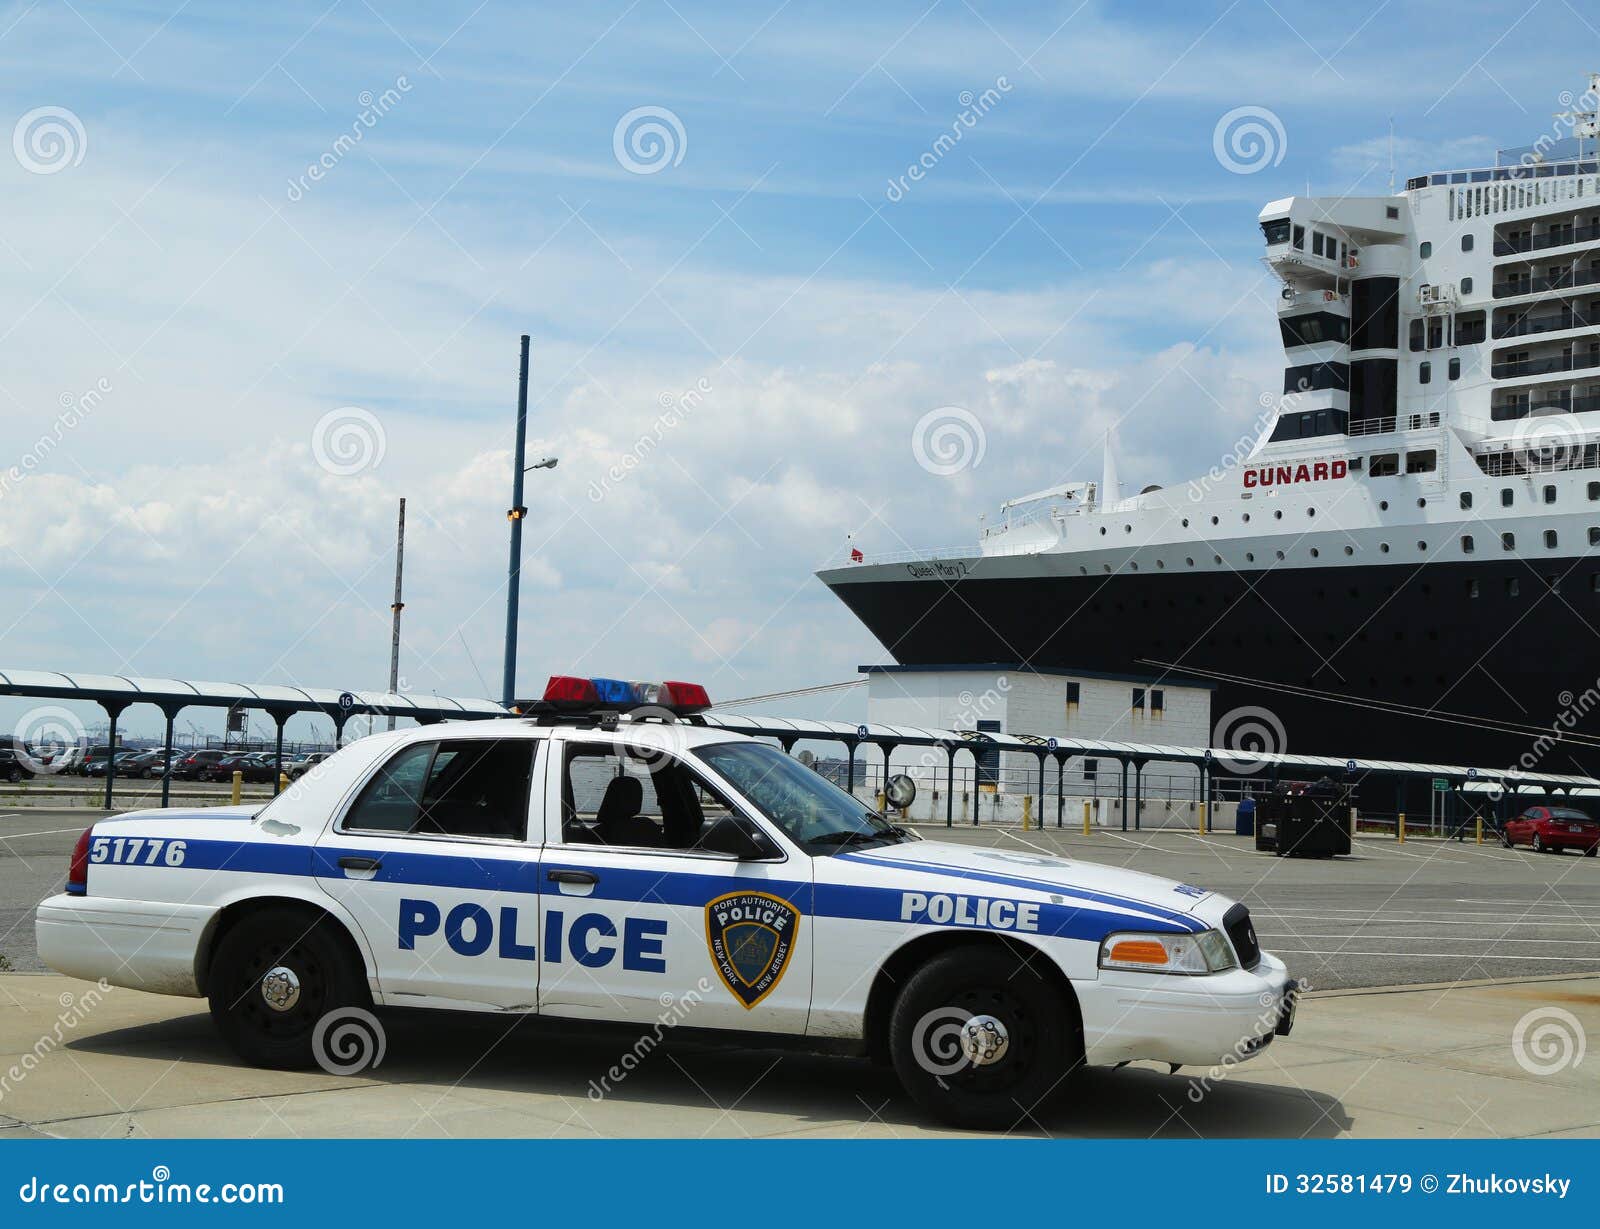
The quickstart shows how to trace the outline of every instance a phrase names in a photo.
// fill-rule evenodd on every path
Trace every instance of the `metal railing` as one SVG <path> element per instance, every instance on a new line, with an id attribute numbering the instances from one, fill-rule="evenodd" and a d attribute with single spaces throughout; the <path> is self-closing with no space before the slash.
<path id="1" fill-rule="evenodd" d="M 1522 254 L 1557 247 L 1600 240 L 1600 223 L 1587 226 L 1565 228 L 1536 235 L 1523 236 L 1517 239 L 1497 238 L 1494 243 L 1494 256 L 1504 256 Z"/>
<path id="2" fill-rule="evenodd" d="M 1569 270 L 1560 274 L 1516 279 L 1494 283 L 1492 296 L 1497 299 L 1538 292 L 1567 289 L 1594 284 L 1600 281 L 1600 269 Z"/>
<path id="3" fill-rule="evenodd" d="M 1438 412 L 1431 413 L 1358 419 L 1349 422 L 1346 434 L 1350 436 L 1359 436 L 1384 433 L 1399 430 L 1417 430 L 1439 427 L 1442 418 Z"/>
<path id="4" fill-rule="evenodd" d="M 1491 364 L 1491 377 L 1497 379 L 1510 377 L 1538 375 L 1583 370 L 1600 366 L 1600 351 L 1591 351 L 1586 353 L 1566 354 Z"/>
<path id="5" fill-rule="evenodd" d="M 1600 322 L 1580 313 L 1568 311 L 1560 314 L 1536 319 L 1524 318 L 1512 326 L 1495 330 L 1494 336 L 1498 340 L 1579 328 L 1600 327 Z"/>

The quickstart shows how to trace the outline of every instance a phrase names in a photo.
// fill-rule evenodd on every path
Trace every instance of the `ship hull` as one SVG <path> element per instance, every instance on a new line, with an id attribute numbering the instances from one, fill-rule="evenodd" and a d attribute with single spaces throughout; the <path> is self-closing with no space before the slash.
<path id="1" fill-rule="evenodd" d="M 1600 762 L 1592 751 L 1541 738 L 1537 731 L 1600 735 L 1600 579 L 1600 559 L 1550 558 L 1533 565 L 1524 560 L 1235 572 L 985 576 L 988 560 L 835 569 L 821 577 L 899 663 L 929 665 L 1005 662 L 1145 677 L 1167 671 L 1176 681 L 1187 675 L 1216 681 L 1212 718 L 1218 727 L 1239 707 L 1266 708 L 1283 728 L 1283 751 L 1341 757 L 1589 774 Z M 1386 712 L 1373 702 L 1419 711 Z"/>

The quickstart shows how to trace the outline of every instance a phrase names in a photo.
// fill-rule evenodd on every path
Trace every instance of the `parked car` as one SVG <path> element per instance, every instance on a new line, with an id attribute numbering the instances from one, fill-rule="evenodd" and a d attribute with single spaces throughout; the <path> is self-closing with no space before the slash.
<path id="1" fill-rule="evenodd" d="M 140 757 L 143 753 L 137 750 L 127 749 L 118 749 L 115 754 L 99 758 L 92 758 L 85 764 L 84 775 L 94 777 L 107 775 L 108 767 L 113 761 L 116 765 L 116 775 L 120 776 L 137 775 L 130 772 L 130 763 Z"/>
<path id="2" fill-rule="evenodd" d="M 34 777 L 34 770 L 26 759 L 13 748 L 0 748 L 0 777 L 12 784 Z"/>
<path id="3" fill-rule="evenodd" d="M 172 775 L 177 779 L 204 781 L 213 781 L 225 779 L 217 771 L 217 767 L 222 760 L 229 757 L 232 753 L 220 750 L 198 750 L 181 757 L 178 761 Z"/>
<path id="4" fill-rule="evenodd" d="M 285 767 L 285 773 L 292 781 L 299 778 L 329 758 L 332 753 L 319 751 L 310 753 L 290 761 Z"/>
<path id="5" fill-rule="evenodd" d="M 1520 815 L 1506 822 L 1502 830 L 1502 843 L 1508 848 L 1527 843 L 1535 852 L 1561 852 L 1568 848 L 1580 850 L 1584 856 L 1594 857 L 1600 849 L 1600 824 L 1583 812 L 1569 808 L 1542 806 L 1530 806 Z"/>
<path id="6" fill-rule="evenodd" d="M 235 754 L 218 762 L 213 770 L 218 780 L 230 780 L 236 771 L 240 773 L 242 781 L 250 783 L 271 783 L 275 778 L 271 756 L 264 760 L 257 754 Z"/>
<path id="7" fill-rule="evenodd" d="M 81 759 L 77 769 L 80 775 L 105 775 L 105 762 L 115 755 L 127 752 L 128 748 L 117 746 L 104 745 L 89 748 Z"/>

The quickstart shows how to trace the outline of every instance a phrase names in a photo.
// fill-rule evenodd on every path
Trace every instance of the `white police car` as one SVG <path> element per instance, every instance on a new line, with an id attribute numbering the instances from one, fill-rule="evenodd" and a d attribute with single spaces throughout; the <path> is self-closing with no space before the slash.
<path id="1" fill-rule="evenodd" d="M 37 909 L 38 953 L 62 973 L 160 993 L 208 997 L 215 1024 L 244 1060 L 268 1066 L 309 1066 L 333 1015 L 378 1005 L 507 1012 L 652 1025 L 676 998 L 682 1025 L 752 1042 L 776 1034 L 889 1060 L 913 1099 L 958 1125 L 1011 1125 L 1055 1089 L 1072 1066 L 1142 1060 L 1211 1065 L 1248 1058 L 1289 1027 L 1296 990 L 1281 961 L 1260 951 L 1246 908 L 1207 891 L 1123 869 L 917 839 L 771 745 L 696 723 L 703 688 L 556 677 L 532 717 L 423 727 L 369 737 L 341 750 L 264 806 L 138 812 L 98 822 L 77 842 L 65 891 Z"/>

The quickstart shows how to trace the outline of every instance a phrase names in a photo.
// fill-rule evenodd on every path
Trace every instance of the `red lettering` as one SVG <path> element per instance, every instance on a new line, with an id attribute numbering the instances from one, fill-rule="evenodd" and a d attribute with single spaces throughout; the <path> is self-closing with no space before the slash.
<path id="1" fill-rule="evenodd" d="M 1243 486 L 1246 488 L 1253 488 L 1256 484 L 1256 471 L 1246 470 L 1243 476 Z"/>
<path id="2" fill-rule="evenodd" d="M 1294 477 L 1292 468 L 1287 466 L 1278 466 L 1276 473 L 1276 481 L 1281 484 L 1289 484 L 1294 481 Z"/>
<path id="3" fill-rule="evenodd" d="M 1302 482 L 1310 480 L 1310 472 L 1308 467 L 1303 463 L 1296 468 L 1294 478 L 1294 482 Z"/>
<path id="4" fill-rule="evenodd" d="M 1316 462 L 1313 467 L 1313 479 L 1319 481 L 1328 479 L 1329 475 L 1329 465 L 1325 462 Z"/>
<path id="5" fill-rule="evenodd" d="M 1342 479 L 1347 476 L 1348 470 L 1348 466 L 1347 461 L 1341 459 L 1333 461 L 1331 466 L 1330 477 L 1334 479 Z"/>

